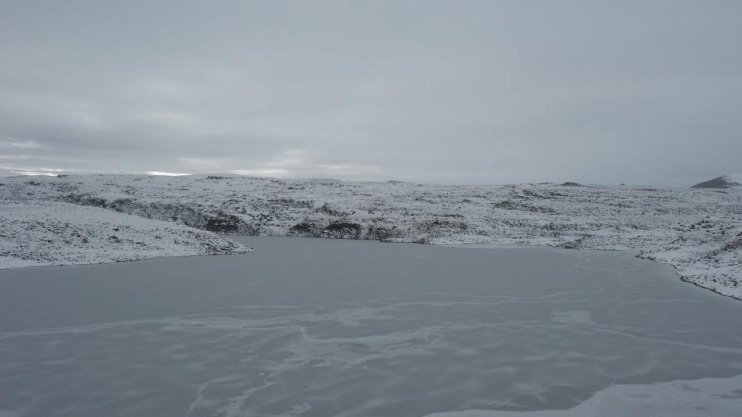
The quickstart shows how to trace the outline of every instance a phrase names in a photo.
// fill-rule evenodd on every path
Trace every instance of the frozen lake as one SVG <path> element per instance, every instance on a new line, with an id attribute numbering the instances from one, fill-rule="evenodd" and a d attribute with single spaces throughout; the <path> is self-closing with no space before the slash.
<path id="1" fill-rule="evenodd" d="M 0 416 L 61 416 L 417 416 L 460 410 L 532 411 L 578 407 L 613 386 L 632 386 L 709 378 L 723 386 L 710 395 L 693 383 L 672 385 L 686 396 L 706 396 L 695 403 L 699 415 L 716 406 L 742 412 L 742 304 L 679 281 L 670 267 L 637 259 L 627 253 L 571 251 L 532 248 L 472 249 L 369 242 L 279 238 L 243 238 L 257 251 L 248 255 L 157 259 L 134 263 L 0 270 Z M 649 387 L 621 394 L 636 401 L 661 398 Z M 472 412 L 459 415 L 501 415 Z"/>

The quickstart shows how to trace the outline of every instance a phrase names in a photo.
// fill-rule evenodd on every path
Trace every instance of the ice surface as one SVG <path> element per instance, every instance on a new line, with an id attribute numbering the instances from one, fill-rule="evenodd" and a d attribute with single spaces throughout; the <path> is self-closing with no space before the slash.
<path id="1" fill-rule="evenodd" d="M 667 417 L 729 417 L 739 415 L 742 410 L 742 375 L 729 378 L 711 378 L 689 381 L 677 381 L 648 385 L 616 385 L 597 393 L 588 400 L 569 410 L 555 410 L 524 412 L 515 412 L 484 410 L 472 410 L 431 414 L 426 417 L 617 417 L 636 416 Z"/>
<path id="2" fill-rule="evenodd" d="M 562 410 L 624 405 L 637 392 L 652 396 L 638 398 L 636 404 L 651 405 L 653 414 L 688 412 L 693 397 L 705 408 L 718 395 L 715 411 L 727 406 L 740 415 L 736 389 L 742 369 L 741 303 L 678 283 L 671 268 L 617 252 L 569 251 L 537 248 L 505 249 L 473 249 L 351 241 L 252 237 L 243 242 L 257 249 L 253 255 L 169 258 L 130 263 L 0 270 L 0 410 L 13 410 L 21 416 L 117 415 L 122 416 L 422 416 L 434 413 L 471 410 L 523 411 Z"/>

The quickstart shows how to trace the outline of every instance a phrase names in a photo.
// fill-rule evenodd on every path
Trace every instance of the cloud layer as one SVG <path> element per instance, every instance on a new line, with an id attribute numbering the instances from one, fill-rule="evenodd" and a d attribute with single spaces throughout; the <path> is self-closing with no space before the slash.
<path id="1" fill-rule="evenodd" d="M 742 3 L 736 1 L 520 2 L 462 1 L 287 2 L 191 1 L 0 1 L 0 173 L 115 172 L 231 172 L 253 175 L 463 183 L 490 183 L 575 180 L 587 182 L 684 185 L 729 172 L 742 171 L 742 58 L 738 43 L 742 36 Z"/>

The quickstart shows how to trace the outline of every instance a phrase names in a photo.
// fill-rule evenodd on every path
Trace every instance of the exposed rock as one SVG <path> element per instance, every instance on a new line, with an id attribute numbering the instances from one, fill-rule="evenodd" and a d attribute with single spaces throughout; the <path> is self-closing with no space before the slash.
<path id="1" fill-rule="evenodd" d="M 322 237 L 341 239 L 357 239 L 361 236 L 362 228 L 360 224 L 348 222 L 334 222 L 325 227 L 322 233 Z"/>

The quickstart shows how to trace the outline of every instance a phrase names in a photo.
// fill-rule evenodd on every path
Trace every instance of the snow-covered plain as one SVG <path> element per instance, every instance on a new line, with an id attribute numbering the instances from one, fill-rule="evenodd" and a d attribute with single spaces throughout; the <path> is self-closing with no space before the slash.
<path id="1" fill-rule="evenodd" d="M 742 186 L 723 189 L 658 188 L 625 186 L 566 186 L 548 183 L 498 186 L 455 186 L 392 182 L 375 183 L 328 180 L 299 180 L 265 179 L 224 175 L 169 177 L 112 175 L 89 175 L 45 178 L 14 177 L 0 179 L 0 216 L 1 226 L 0 267 L 116 261 L 170 255 L 243 252 L 248 249 L 224 239 L 219 234 L 320 237 L 442 244 L 500 243 L 554 246 L 568 248 L 636 251 L 639 256 L 673 265 L 684 280 L 728 296 L 742 298 Z M 69 239 L 68 225 L 82 229 L 94 239 Z M 133 241 L 122 245 L 122 238 Z"/>

